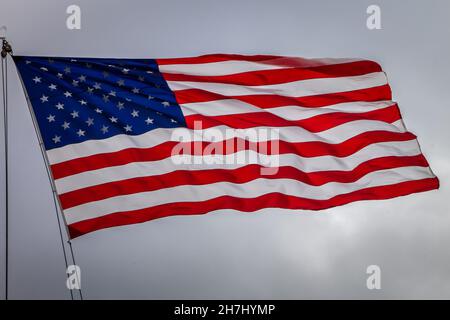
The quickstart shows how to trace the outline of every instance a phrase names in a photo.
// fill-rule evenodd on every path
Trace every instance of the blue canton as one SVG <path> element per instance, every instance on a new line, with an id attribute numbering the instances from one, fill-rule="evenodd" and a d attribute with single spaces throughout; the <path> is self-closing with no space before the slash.
<path id="1" fill-rule="evenodd" d="M 23 57 L 13 57 L 21 75 L 32 105 L 46 149 L 48 150 L 88 140 L 108 138 L 119 134 L 138 135 L 159 128 L 170 128 L 186 126 L 181 109 L 159 70 L 155 60 L 147 59 L 114 59 Z"/>

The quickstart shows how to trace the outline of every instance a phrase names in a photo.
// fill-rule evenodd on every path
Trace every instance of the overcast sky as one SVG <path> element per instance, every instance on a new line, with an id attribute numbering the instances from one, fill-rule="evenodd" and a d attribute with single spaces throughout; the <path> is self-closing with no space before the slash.
<path id="1" fill-rule="evenodd" d="M 91 299 L 120 298 L 181 299 L 248 298 L 298 299 L 307 298 L 450 298 L 450 212 L 448 203 L 450 171 L 450 95 L 448 76 L 450 72 L 450 42 L 449 1 L 376 1 L 382 11 L 382 30 L 369 31 L 366 26 L 366 8 L 374 2 L 365 0 L 329 1 L 196 0 L 124 1 L 56 1 L 2 0 L 0 4 L 0 25 L 7 25 L 9 39 L 18 55 L 152 58 L 190 56 L 211 53 L 272 54 L 312 57 L 361 57 L 379 61 L 386 72 L 408 129 L 418 135 L 422 150 L 441 183 L 440 190 L 384 201 L 365 201 L 315 213 L 272 209 L 249 214 L 222 211 L 200 216 L 178 216 L 90 233 L 73 241 L 77 262 L 81 268 L 83 296 Z M 65 269 L 50 187 L 22 89 L 11 60 L 9 64 L 10 153 L 10 298 L 41 299 L 67 299 L 71 296 L 65 286 Z M 65 24 L 66 6 L 78 3 L 82 12 L 81 30 L 68 30 Z M 382 273 L 382 290 L 366 289 L 366 267 L 373 264 L 380 265 Z M 1 139 L 1 194 L 4 195 L 4 150 Z M 1 200 L 1 245 L 4 238 L 4 196 Z M 0 285 L 4 285 L 4 248 L 2 244 Z"/>

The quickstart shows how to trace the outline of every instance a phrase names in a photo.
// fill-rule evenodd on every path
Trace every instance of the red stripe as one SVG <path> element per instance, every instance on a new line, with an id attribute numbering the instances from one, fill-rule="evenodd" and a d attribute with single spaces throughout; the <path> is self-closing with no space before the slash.
<path id="1" fill-rule="evenodd" d="M 241 61 L 257 62 L 266 60 L 279 59 L 284 57 L 279 56 L 269 55 L 250 55 L 228 54 L 210 54 L 206 55 L 194 57 L 172 58 L 156 59 L 158 65 L 183 64 L 197 64 L 218 62 L 234 60 Z"/>
<path id="2" fill-rule="evenodd" d="M 51 168 L 54 179 L 58 179 L 83 172 L 109 167 L 122 165 L 133 162 L 155 161 L 163 159 L 170 156 L 174 147 L 179 142 L 166 142 L 155 147 L 149 148 L 130 148 L 115 152 L 99 154 L 75 159 L 52 165 Z M 408 141 L 417 138 L 412 133 L 406 132 L 369 131 L 360 134 L 338 144 L 331 144 L 317 141 L 307 142 L 293 143 L 282 141 L 278 141 L 279 149 L 279 154 L 285 154 L 290 153 L 305 157 L 314 157 L 328 155 L 339 157 L 346 157 L 371 144 L 382 142 L 399 141 Z M 259 143 L 241 143 L 243 139 L 233 139 L 235 148 L 222 148 L 227 154 L 243 150 L 259 150 L 259 152 L 264 152 Z M 201 147 L 202 153 L 205 148 L 219 150 L 224 146 L 230 146 L 230 140 L 222 142 L 213 143 L 201 142 Z M 190 150 L 194 151 L 194 142 L 182 144 L 185 146 L 184 150 Z M 267 154 L 271 154 L 271 143 L 264 143 L 264 147 L 267 147 Z M 197 148 L 200 142 L 195 142 Z"/>
<path id="3" fill-rule="evenodd" d="M 386 100 L 391 100 L 392 96 L 389 84 L 381 86 L 365 89 L 344 92 L 310 96 L 306 97 L 288 97 L 276 95 L 258 95 L 236 96 L 227 96 L 198 89 L 190 89 L 174 91 L 178 103 L 180 104 L 204 102 L 228 99 L 234 99 L 246 102 L 260 108 L 269 108 L 287 106 L 319 107 L 342 103 L 362 101 L 369 101 L 367 102 Z"/>
<path id="4" fill-rule="evenodd" d="M 328 59 L 328 61 L 323 59 L 309 59 L 298 57 L 290 57 L 270 55 L 250 55 L 228 54 L 211 54 L 195 57 L 172 58 L 156 59 L 158 65 L 188 64 L 195 64 L 210 63 L 228 61 L 241 61 L 256 62 L 264 64 L 268 64 L 277 66 L 294 67 L 308 67 L 312 65 L 327 65 L 344 63 L 342 58 L 340 62 L 338 59 Z"/>
<path id="5" fill-rule="evenodd" d="M 73 191 L 60 195 L 60 198 L 63 209 L 66 209 L 86 203 L 100 200 L 112 197 L 151 191 L 183 185 L 203 185 L 225 181 L 239 184 L 248 182 L 259 178 L 274 179 L 291 179 L 315 186 L 320 186 L 326 183 L 332 182 L 349 183 L 354 182 L 371 172 L 401 167 L 414 166 L 428 167 L 428 163 L 422 154 L 408 157 L 385 157 L 369 160 L 359 165 L 351 171 L 324 171 L 308 173 L 297 169 L 293 167 L 280 167 L 275 175 L 262 175 L 261 170 L 262 166 L 254 164 L 232 170 L 221 169 L 201 170 L 192 171 L 186 170 L 181 170 L 161 175 L 134 178 L 102 184 Z"/>
<path id="6" fill-rule="evenodd" d="M 371 61 L 359 61 L 355 62 L 333 65 L 328 65 L 306 68 L 298 68 L 280 69 L 255 71 L 229 75 L 217 76 L 202 76 L 171 73 L 162 73 L 166 81 L 181 81 L 204 82 L 208 82 L 232 84 L 249 86 L 268 85 L 292 82 L 296 81 L 321 78 L 329 78 L 357 76 L 382 71 L 379 65 Z"/>
<path id="7" fill-rule="evenodd" d="M 381 121 L 391 123 L 401 119 L 401 116 L 397 105 L 391 105 L 393 106 L 361 113 L 356 113 L 336 112 L 314 116 L 306 119 L 298 120 L 287 120 L 268 112 L 258 112 L 216 116 L 207 116 L 196 114 L 185 117 L 187 127 L 194 129 L 194 122 L 200 122 L 203 129 L 224 125 L 236 129 L 245 129 L 263 126 L 278 127 L 282 127 L 297 126 L 314 133 L 320 132 L 352 121 L 363 120 L 368 120 Z"/>
<path id="8" fill-rule="evenodd" d="M 260 197 L 248 199 L 224 196 L 200 202 L 182 202 L 166 204 L 145 209 L 123 212 L 118 212 L 101 217 L 87 220 L 68 225 L 71 238 L 75 238 L 89 232 L 110 227 L 145 222 L 153 219 L 175 215 L 185 215 L 202 214 L 221 209 L 231 209 L 246 212 L 251 212 L 266 208 L 277 208 L 311 210 L 320 210 L 346 204 L 351 202 L 363 200 L 373 200 L 388 199 L 413 193 L 428 191 L 439 188 L 439 182 L 437 178 L 426 179 L 404 182 L 391 185 L 368 188 L 355 191 L 350 193 L 339 195 L 327 200 L 314 200 L 301 198 L 278 193 L 266 194 Z"/>

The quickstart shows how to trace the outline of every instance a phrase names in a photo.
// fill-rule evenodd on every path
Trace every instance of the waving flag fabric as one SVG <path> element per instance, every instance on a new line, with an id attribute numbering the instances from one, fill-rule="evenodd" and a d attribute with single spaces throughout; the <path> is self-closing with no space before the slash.
<path id="1" fill-rule="evenodd" d="M 438 182 L 421 152 L 415 136 L 406 130 L 397 104 L 392 101 L 391 91 L 385 74 L 377 63 L 365 60 L 335 59 L 309 59 L 262 55 L 252 56 L 218 54 L 189 58 L 161 59 L 102 59 L 78 58 L 14 57 L 29 98 L 44 145 L 66 223 L 73 238 L 98 229 L 141 222 L 172 215 L 200 214 L 225 209 L 250 212 L 265 208 L 282 208 L 302 210 L 320 210 L 360 200 L 385 199 L 438 188 Z M 265 131 L 267 135 L 255 136 L 248 132 L 256 133 Z M 257 161 L 239 161 L 235 159 L 257 159 Z M 276 169 L 267 173 L 263 169 Z"/>

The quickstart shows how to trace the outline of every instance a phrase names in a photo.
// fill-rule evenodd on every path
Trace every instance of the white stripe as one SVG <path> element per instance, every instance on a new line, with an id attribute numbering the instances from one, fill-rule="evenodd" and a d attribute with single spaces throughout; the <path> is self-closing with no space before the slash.
<path id="1" fill-rule="evenodd" d="M 171 141 L 176 137 L 172 136 L 175 128 L 156 129 L 143 134 L 134 136 L 128 135 L 118 135 L 102 140 L 91 140 L 54 149 L 48 150 L 47 153 L 50 164 L 54 164 L 78 158 L 104 153 L 116 152 L 128 148 L 148 148 L 153 147 L 167 141 Z M 252 128 L 252 130 L 266 129 L 267 130 L 274 129 L 278 130 L 279 135 L 279 139 L 288 142 L 297 142 L 320 141 L 327 143 L 340 143 L 352 137 L 365 132 L 378 130 L 392 132 L 405 132 L 405 128 L 401 120 L 395 122 L 391 124 L 379 121 L 367 120 L 359 120 L 343 124 L 318 133 L 312 133 L 300 127 L 283 127 L 279 128 L 269 127 L 260 127 Z M 211 141 L 206 137 L 213 136 L 218 131 L 225 133 L 229 127 L 224 126 L 220 126 L 201 130 L 193 130 L 185 128 L 178 128 L 190 133 L 192 137 L 191 141 Z M 246 137 L 245 131 L 238 131 L 234 130 L 233 134 L 227 136 L 227 140 L 238 136 L 250 141 L 256 142 L 268 141 L 261 138 Z"/>
<path id="2" fill-rule="evenodd" d="M 218 116 L 235 114 L 239 114 L 259 112 L 268 112 L 287 120 L 300 120 L 309 118 L 314 116 L 336 112 L 357 113 L 367 112 L 380 109 L 394 105 L 396 103 L 392 101 L 360 102 L 353 102 L 336 104 L 317 108 L 310 108 L 298 106 L 286 106 L 264 109 L 242 101 L 233 99 L 227 99 L 223 100 L 211 101 L 206 102 L 181 104 L 181 108 L 184 116 L 199 114 L 206 116 Z"/>
<path id="3" fill-rule="evenodd" d="M 155 161 L 143 162 L 134 162 L 124 165 L 104 168 L 80 173 L 55 180 L 55 184 L 59 194 L 105 183 L 146 176 L 160 175 L 179 170 L 190 170 L 235 169 L 253 163 L 258 163 L 268 167 L 287 166 L 294 167 L 305 172 L 314 172 L 335 170 L 340 171 L 350 171 L 360 164 L 371 159 L 390 156 L 412 156 L 421 154 L 416 140 L 401 142 L 385 142 L 370 145 L 347 157 L 342 158 L 331 156 L 324 156 L 308 158 L 292 154 L 285 154 L 269 156 L 252 151 L 241 151 L 237 153 L 225 155 L 193 156 L 187 155 Z M 191 161 L 180 164 L 182 158 Z M 222 163 L 213 161 L 222 159 Z"/>
<path id="4" fill-rule="evenodd" d="M 190 89 L 199 89 L 218 94 L 228 96 L 257 95 L 277 95 L 289 97 L 299 97 L 350 91 L 375 87 L 387 84 L 387 79 L 384 72 L 375 72 L 363 75 L 349 77 L 327 78 L 303 80 L 286 83 L 269 85 L 255 86 L 249 86 L 230 84 L 207 82 L 171 81 L 166 81 L 172 91 Z"/>
<path id="5" fill-rule="evenodd" d="M 346 63 L 358 61 L 362 61 L 359 59 L 314 59 L 292 58 L 281 57 L 260 62 L 244 61 L 232 60 L 216 62 L 193 64 L 181 64 L 159 65 L 160 72 L 165 73 L 174 73 L 190 75 L 207 76 L 217 76 L 234 74 L 246 72 L 267 70 L 271 70 L 293 68 L 303 68 Z M 283 61 L 286 61 L 288 58 L 290 62 L 289 65 L 283 65 Z"/>
<path id="6" fill-rule="evenodd" d="M 69 224 L 117 212 L 136 210 L 168 203 L 181 202 L 190 202 L 203 201 L 225 195 L 244 198 L 254 198 L 266 194 L 275 192 L 303 198 L 319 200 L 326 200 L 340 194 L 344 194 L 365 188 L 394 184 L 412 180 L 419 180 L 434 176 L 428 168 L 418 167 L 404 167 L 400 168 L 373 172 L 363 177 L 355 183 L 343 183 L 333 182 L 320 186 L 312 186 L 292 179 L 258 179 L 242 184 L 237 184 L 226 182 L 222 182 L 205 185 L 186 185 L 153 191 L 114 197 L 73 207 L 64 211 L 67 222 Z"/>

